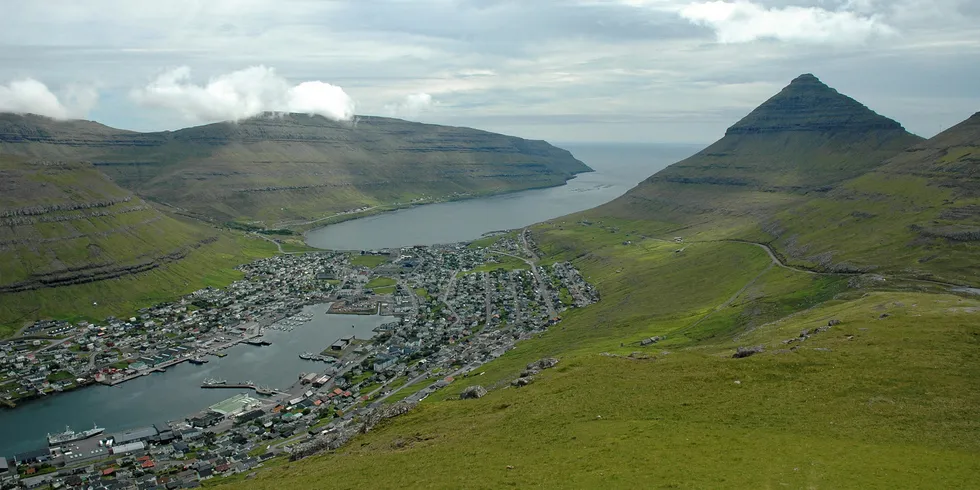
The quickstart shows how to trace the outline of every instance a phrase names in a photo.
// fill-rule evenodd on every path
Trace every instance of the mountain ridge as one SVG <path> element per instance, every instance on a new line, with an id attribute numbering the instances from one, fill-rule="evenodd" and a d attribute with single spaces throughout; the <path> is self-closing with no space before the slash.
<path id="1" fill-rule="evenodd" d="M 404 204 L 425 196 L 431 199 L 491 194 L 558 185 L 589 168 L 566 151 L 544 142 L 472 129 L 420 123 L 373 116 L 359 116 L 349 123 L 303 114 L 266 114 L 235 122 L 219 122 L 172 131 L 145 133 L 118 130 L 93 122 L 76 121 L 62 122 L 35 116 L 5 115 L 0 115 L 0 153 L 17 154 L 38 158 L 73 158 L 90 161 L 121 185 L 149 199 L 165 202 L 217 221 L 239 220 L 272 222 L 307 219 L 367 206 Z M 251 192 L 264 192 L 262 196 L 247 195 Z"/>

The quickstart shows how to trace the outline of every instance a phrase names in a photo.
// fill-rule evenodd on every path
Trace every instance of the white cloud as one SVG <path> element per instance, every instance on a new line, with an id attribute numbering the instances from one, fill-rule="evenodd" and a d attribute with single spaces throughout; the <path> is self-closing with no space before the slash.
<path id="1" fill-rule="evenodd" d="M 189 67 L 181 67 L 162 74 L 144 88 L 131 92 L 134 99 L 143 105 L 166 108 L 180 112 L 187 119 L 197 121 L 238 120 L 254 116 L 263 112 L 294 112 L 320 115 L 335 120 L 348 120 L 353 117 L 355 104 L 352 98 L 340 87 L 319 81 L 307 81 L 293 86 L 284 78 L 276 74 L 274 69 L 260 65 L 213 77 L 206 85 L 196 85 L 190 81 L 191 73 Z"/>
<path id="2" fill-rule="evenodd" d="M 817 7 L 790 6 L 781 8 L 770 8 L 744 0 L 696 2 L 680 8 L 679 15 L 693 23 L 706 26 L 714 30 L 720 43 L 742 43 L 765 39 L 793 42 L 816 43 L 851 43 L 865 41 L 873 36 L 894 33 L 892 28 L 873 17 L 846 10 L 832 11 Z"/>
<path id="3" fill-rule="evenodd" d="M 405 96 L 404 99 L 395 104 L 386 105 L 387 112 L 392 115 L 406 117 L 417 117 L 422 112 L 428 109 L 434 104 L 432 96 L 427 93 L 416 93 Z"/>
<path id="4" fill-rule="evenodd" d="M 61 119 L 84 117 L 95 104 L 98 96 L 94 89 L 77 86 L 70 86 L 66 88 L 60 98 L 43 83 L 30 78 L 14 81 L 6 85 L 0 85 L 0 112 L 31 113 Z"/>

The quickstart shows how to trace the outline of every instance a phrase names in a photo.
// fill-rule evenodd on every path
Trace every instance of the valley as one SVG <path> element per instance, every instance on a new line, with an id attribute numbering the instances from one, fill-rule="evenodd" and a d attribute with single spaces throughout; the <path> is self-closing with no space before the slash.
<path id="1" fill-rule="evenodd" d="M 436 340 L 420 361 L 388 377 L 388 354 L 375 353 L 373 369 L 350 370 L 358 402 L 334 391 L 311 390 L 303 395 L 313 404 L 263 408 L 259 417 L 283 428 L 262 451 L 251 425 L 223 422 L 214 439 L 192 443 L 197 458 L 232 461 L 220 470 L 193 470 L 186 457 L 169 464 L 188 480 L 222 488 L 308 488 L 329 480 L 344 488 L 542 486 L 558 473 L 584 487 L 928 487 L 969 488 L 980 465 L 976 347 L 980 333 L 973 213 L 977 115 L 927 141 L 805 74 L 729 129 L 723 138 L 693 156 L 657 172 L 609 203 L 476 240 L 465 247 L 403 247 L 394 261 L 367 253 L 337 262 L 357 273 L 323 278 L 345 302 L 338 312 L 359 313 L 406 309 L 426 313 L 375 341 Z M 344 293 L 351 279 L 370 295 L 393 295 L 384 305 Z M 312 260 L 316 253 L 282 255 L 258 264 Z M 355 233 L 352 244 L 385 245 L 368 233 Z M 261 463 L 233 454 L 268 454 Z M 170 446 L 147 447 L 159 459 Z"/>

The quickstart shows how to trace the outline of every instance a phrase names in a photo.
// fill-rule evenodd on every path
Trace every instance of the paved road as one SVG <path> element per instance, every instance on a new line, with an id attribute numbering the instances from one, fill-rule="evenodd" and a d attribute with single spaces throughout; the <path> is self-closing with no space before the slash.
<path id="1" fill-rule="evenodd" d="M 523 261 L 529 265 L 535 282 L 542 298 L 548 311 L 549 318 L 557 318 L 557 312 L 552 302 L 551 298 L 540 277 L 535 261 L 530 259 L 504 252 L 496 251 L 492 251 L 492 253 L 509 256 Z M 532 256 L 534 254 L 529 252 Z"/>

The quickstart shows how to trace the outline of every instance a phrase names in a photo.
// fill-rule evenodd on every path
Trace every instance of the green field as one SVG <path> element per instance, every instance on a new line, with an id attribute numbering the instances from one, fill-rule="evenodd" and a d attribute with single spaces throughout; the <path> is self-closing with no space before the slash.
<path id="1" fill-rule="evenodd" d="M 370 280 L 364 287 L 370 289 L 389 288 L 395 286 L 397 282 L 395 279 L 387 277 L 375 277 Z"/>
<path id="2" fill-rule="evenodd" d="M 481 272 L 488 272 L 499 269 L 509 270 L 524 269 L 528 269 L 529 267 L 526 262 L 518 258 L 506 255 L 493 254 L 491 260 L 473 269 L 460 272 L 460 275 Z"/>
<path id="3" fill-rule="evenodd" d="M 368 255 L 352 254 L 350 260 L 350 261 L 353 266 L 373 268 L 385 263 L 389 260 L 389 256 L 375 255 Z"/>

